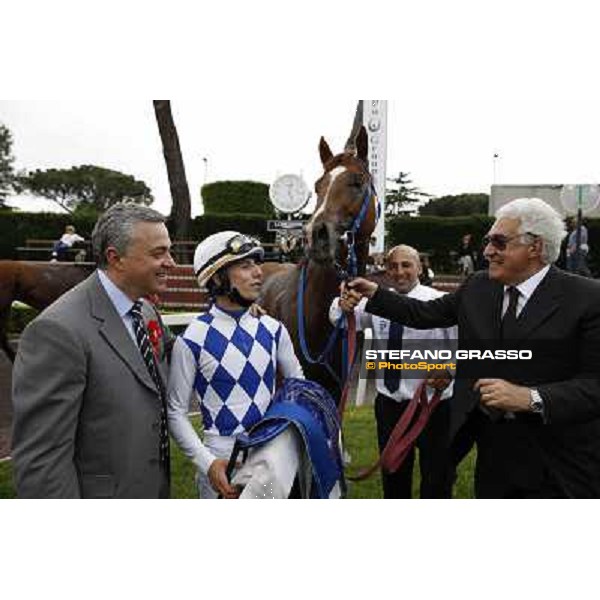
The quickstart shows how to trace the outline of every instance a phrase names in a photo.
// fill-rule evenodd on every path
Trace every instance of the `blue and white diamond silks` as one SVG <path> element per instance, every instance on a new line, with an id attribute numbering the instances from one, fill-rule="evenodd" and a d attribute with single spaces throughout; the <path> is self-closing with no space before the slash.
<path id="1" fill-rule="evenodd" d="M 262 419 L 271 401 L 275 388 L 278 346 L 284 329 L 281 323 L 267 316 L 256 318 L 246 312 L 240 316 L 232 315 L 213 306 L 209 312 L 198 317 L 186 330 L 183 339 L 192 352 L 197 366 L 197 372 L 194 387 L 200 403 L 205 431 L 223 436 L 233 436 L 245 433 Z"/>

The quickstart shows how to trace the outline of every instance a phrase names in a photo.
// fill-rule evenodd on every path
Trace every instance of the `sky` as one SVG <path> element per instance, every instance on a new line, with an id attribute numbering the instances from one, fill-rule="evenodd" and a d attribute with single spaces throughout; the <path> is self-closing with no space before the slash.
<path id="1" fill-rule="evenodd" d="M 253 3 L 224 2 L 186 21 L 177 1 L 167 13 L 148 10 L 146 43 L 139 47 L 120 40 L 132 40 L 126 21 L 138 14 L 124 8 L 119 22 L 110 21 L 110 13 L 96 12 L 97 30 L 69 28 L 70 37 L 51 35 L 42 26 L 47 5 L 40 4 L 39 22 L 29 23 L 31 36 L 47 39 L 42 53 L 29 45 L 8 26 L 6 42 L 19 60 L 4 62 L 4 84 L 0 110 L 0 120 L 12 130 L 17 169 L 61 168 L 90 163 L 132 174 L 152 187 L 158 210 L 169 212 L 170 194 L 151 98 L 171 98 L 192 197 L 194 215 L 201 211 L 200 188 L 204 181 L 252 179 L 270 184 L 279 174 L 302 174 L 311 189 L 320 172 L 317 144 L 323 134 L 335 152 L 341 151 L 350 129 L 358 95 L 389 99 L 387 176 L 408 171 L 416 187 L 434 196 L 489 191 L 492 184 L 597 183 L 600 179 L 600 97 L 597 79 L 597 22 L 591 1 L 534 3 L 527 0 L 488 2 L 422 0 L 403 3 L 403 10 L 392 18 L 383 18 L 382 2 L 375 0 L 368 4 L 347 0 L 343 13 L 328 4 L 317 3 L 318 19 L 312 2 L 289 18 L 278 12 L 273 3 L 261 0 Z M 88 55 L 89 38 L 102 40 L 101 47 Z M 359 11 L 372 11 L 373 19 L 362 24 Z M 79 15 L 78 5 L 71 4 L 66 19 Z M 26 16 L 27 6 L 14 9 Z M 254 18 L 251 30 L 244 24 Z M 105 37 L 110 25 L 111 42 Z"/>
<path id="2" fill-rule="evenodd" d="M 492 182 L 508 184 L 525 183 L 595 183 L 600 179 L 600 164 L 597 151 L 600 128 L 596 98 L 577 98 L 557 88 L 543 105 L 523 94 L 502 93 L 486 102 L 475 96 L 458 93 L 440 97 L 389 100 L 388 133 L 388 176 L 395 176 L 400 170 L 409 172 L 416 187 L 435 196 L 468 192 L 489 192 Z M 287 172 L 302 175 L 311 188 L 320 171 L 318 141 L 323 134 L 335 152 L 341 151 L 350 129 L 357 100 L 286 98 L 279 99 L 249 98 L 184 97 L 172 100 L 174 118 L 179 133 L 195 214 L 201 211 L 200 188 L 204 181 L 254 179 L 268 184 Z M 13 132 L 16 169 L 63 168 L 85 164 L 93 164 L 125 172 L 145 181 L 153 191 L 156 208 L 166 213 L 170 206 L 170 195 L 160 140 L 151 100 L 100 101 L 71 99 L 67 100 L 0 100 L 0 118 Z M 52 203 L 37 201 L 11 203 L 23 207 L 53 207 Z"/>

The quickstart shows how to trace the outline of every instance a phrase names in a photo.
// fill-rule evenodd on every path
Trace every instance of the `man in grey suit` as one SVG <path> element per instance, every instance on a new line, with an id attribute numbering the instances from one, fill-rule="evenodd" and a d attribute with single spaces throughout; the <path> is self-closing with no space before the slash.
<path id="1" fill-rule="evenodd" d="M 98 265 L 97 271 L 50 306 L 27 327 L 20 340 L 13 376 L 13 463 L 18 496 L 28 498 L 162 498 L 169 496 L 169 458 L 165 411 L 166 355 L 167 341 L 160 317 L 151 304 L 141 299 L 166 290 L 168 272 L 175 264 L 170 254 L 171 242 L 161 214 L 147 207 L 126 203 L 113 206 L 99 219 L 92 235 L 92 242 Z"/>

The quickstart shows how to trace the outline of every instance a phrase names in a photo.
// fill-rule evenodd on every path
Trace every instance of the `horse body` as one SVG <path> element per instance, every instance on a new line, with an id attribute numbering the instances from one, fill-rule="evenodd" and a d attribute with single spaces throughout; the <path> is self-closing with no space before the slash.
<path id="1" fill-rule="evenodd" d="M 339 295 L 339 286 L 349 267 L 350 257 L 354 256 L 354 275 L 364 274 L 369 250 L 370 236 L 374 230 L 377 218 L 376 200 L 367 168 L 368 140 L 364 126 L 357 135 L 355 152 L 349 149 L 335 157 L 322 137 L 320 145 L 320 153 L 325 174 L 316 182 L 317 206 L 306 227 L 308 257 L 301 265 L 281 265 L 277 268 L 265 264 L 263 293 L 260 301 L 270 314 L 284 323 L 289 331 L 306 376 L 324 386 L 335 399 L 339 400 L 344 374 L 342 370 L 341 334 L 328 357 L 315 364 L 305 356 L 301 346 L 298 313 L 300 278 L 306 268 L 306 282 L 303 299 L 303 315 L 306 344 L 312 359 L 320 359 L 334 330 L 329 320 L 329 308 L 334 298 Z"/>
<path id="2" fill-rule="evenodd" d="M 302 364 L 304 372 L 307 378 L 320 384 L 328 390 L 334 398 L 339 398 L 341 391 L 339 382 L 329 369 L 324 368 L 322 364 L 312 364 L 303 354 L 300 341 L 298 317 L 298 292 L 303 265 L 285 265 L 286 268 L 275 272 L 268 270 L 260 301 L 270 314 L 284 323 L 289 331 L 296 353 Z M 330 323 L 328 313 L 331 302 L 339 293 L 339 281 L 336 271 L 332 266 L 328 268 L 309 261 L 305 294 L 304 325 L 306 333 L 306 345 L 311 357 L 316 360 L 325 347 L 334 330 Z M 334 350 L 328 358 L 332 371 L 341 375 L 341 353 L 337 343 Z"/>
<path id="3" fill-rule="evenodd" d="M 40 263 L 4 260 L 0 260 L 0 346 L 11 360 L 14 360 L 15 354 L 8 342 L 7 335 L 7 326 L 13 301 L 18 301 L 28 305 L 37 310 L 42 310 L 51 304 L 64 293 L 82 281 L 91 274 L 94 267 L 90 265 L 57 263 Z"/>

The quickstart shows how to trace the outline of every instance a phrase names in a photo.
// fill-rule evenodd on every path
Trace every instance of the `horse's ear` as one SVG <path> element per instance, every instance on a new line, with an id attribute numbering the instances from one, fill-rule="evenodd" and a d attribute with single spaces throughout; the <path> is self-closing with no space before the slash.
<path id="1" fill-rule="evenodd" d="M 333 158 L 333 154 L 328 144 L 323 137 L 321 137 L 319 147 L 320 156 L 323 166 Z"/>
<path id="2" fill-rule="evenodd" d="M 360 129 L 356 139 L 357 157 L 366 163 L 368 162 L 368 144 L 369 144 L 367 131 L 363 124 Z"/>

